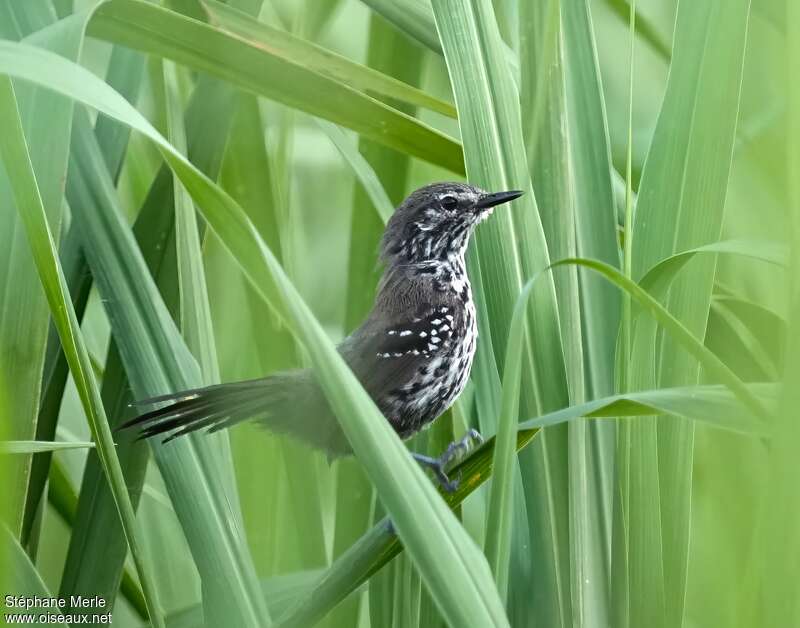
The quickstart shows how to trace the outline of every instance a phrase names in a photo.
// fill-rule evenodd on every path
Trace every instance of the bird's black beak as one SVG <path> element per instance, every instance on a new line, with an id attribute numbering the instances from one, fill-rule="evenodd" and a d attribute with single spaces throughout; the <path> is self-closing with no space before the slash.
<path id="1" fill-rule="evenodd" d="M 487 209 L 513 200 L 521 196 L 525 192 L 518 190 L 509 191 L 486 194 L 475 203 L 475 208 L 480 209 Z"/>

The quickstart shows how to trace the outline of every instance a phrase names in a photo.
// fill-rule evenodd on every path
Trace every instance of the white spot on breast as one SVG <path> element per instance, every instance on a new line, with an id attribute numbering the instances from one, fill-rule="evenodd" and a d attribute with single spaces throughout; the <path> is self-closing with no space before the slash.
<path id="1" fill-rule="evenodd" d="M 412 332 L 409 330 L 402 330 L 399 335 L 402 337 L 404 337 L 410 335 L 411 335 Z"/>

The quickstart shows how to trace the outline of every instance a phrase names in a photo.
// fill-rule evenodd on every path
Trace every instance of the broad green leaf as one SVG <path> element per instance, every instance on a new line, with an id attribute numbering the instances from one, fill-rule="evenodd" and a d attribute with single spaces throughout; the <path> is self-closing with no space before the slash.
<path id="1" fill-rule="evenodd" d="M 489 2 L 485 0 L 472 0 L 464 5 L 446 0 L 437 0 L 433 5 L 455 91 L 468 174 L 471 182 L 490 190 L 523 189 L 526 194 L 506 208 L 500 209 L 477 233 L 477 251 L 481 260 L 481 297 L 490 305 L 491 343 L 498 358 L 504 357 L 510 318 L 524 277 L 531 276 L 548 265 L 548 249 L 530 182 L 520 126 L 518 95 L 507 66 L 500 62 L 502 46 Z M 531 319 L 536 322 L 530 334 L 533 354 L 551 364 L 546 373 L 534 372 L 534 403 L 546 407 L 563 404 L 566 399 L 563 362 L 553 282 L 549 279 L 540 284 L 533 300 Z"/>
<path id="2" fill-rule="evenodd" d="M 637 281 L 661 261 L 676 253 L 720 240 L 737 123 L 750 7 L 750 0 L 695 2 L 684 0 L 678 4 L 672 55 L 666 92 L 640 182 L 633 225 L 632 278 Z M 627 506 L 628 565 L 630 625 L 673 626 L 683 620 L 689 546 L 694 425 L 682 419 L 666 419 L 656 423 L 648 419 L 628 425 L 634 439 L 630 453 L 642 462 L 630 465 L 630 502 Z M 628 390 L 692 384 L 699 380 L 698 355 L 671 333 L 662 334 L 651 324 L 638 322 L 634 333 Z M 673 284 L 664 303 L 667 309 L 693 338 L 704 337 L 717 261 L 714 256 L 696 256 Z M 724 379 L 703 362 L 704 376 L 724 384 Z"/>
<path id="3" fill-rule="evenodd" d="M 194 206 L 191 199 L 178 178 L 174 176 L 173 183 L 174 189 L 176 248 L 179 290 L 181 300 L 180 311 L 181 333 L 200 367 L 205 383 L 219 383 L 219 374 L 201 250 L 201 246 Z M 168 141 L 179 151 L 186 154 L 188 150 L 182 103 L 178 83 L 178 68 L 171 62 L 163 60 L 162 64 Z"/>
<path id="4" fill-rule="evenodd" d="M 209 24 L 221 30 L 241 37 L 257 46 L 262 47 L 294 64 L 301 65 L 353 88 L 370 94 L 382 100 L 389 99 L 409 105 L 422 107 L 453 118 L 457 115 L 455 108 L 450 104 L 431 96 L 419 89 L 406 84 L 386 74 L 351 61 L 337 54 L 291 34 L 269 26 L 214 0 L 201 0 L 207 15 Z"/>
<path id="5" fill-rule="evenodd" d="M 618 262 L 606 127 L 599 76 L 594 53 L 593 28 L 586 3 L 564 3 L 552 1 L 520 5 L 521 100 L 527 156 L 551 258 L 576 256 L 579 250 L 615 266 Z M 542 454 L 536 466 L 525 474 L 529 495 L 537 500 L 528 510 L 532 551 L 544 581 L 533 596 L 516 596 L 525 607 L 516 611 L 518 615 L 533 614 L 540 623 L 551 625 L 604 625 L 607 621 L 607 553 L 613 456 L 614 425 L 585 421 L 546 430 L 540 445 Z M 600 279 L 573 271 L 554 275 L 570 404 L 580 403 L 588 397 L 609 393 L 613 385 L 613 351 L 618 322 L 618 295 Z"/>
<path id="6" fill-rule="evenodd" d="M 522 68 L 521 99 L 526 155 L 549 255 L 556 258 L 577 256 L 576 228 L 577 208 L 573 170 L 566 95 L 565 56 L 559 3 L 548 1 L 520 7 L 520 55 Z M 575 485 L 573 479 L 585 475 L 586 457 L 578 450 L 584 448 L 583 425 L 561 426 L 544 431 L 538 445 L 523 463 L 522 472 L 528 511 L 531 556 L 543 575 L 543 585 L 531 597 L 515 596 L 526 606 L 512 611 L 515 615 L 532 614 L 536 623 L 566 627 L 574 622 L 573 601 L 580 607 L 586 581 L 602 582 L 593 576 L 576 578 L 574 564 L 592 559 L 591 554 L 578 546 L 583 536 L 583 514 L 591 502 L 584 490 L 585 482 Z M 583 341 L 577 269 L 553 277 L 558 306 L 565 375 L 569 397 L 564 406 L 584 401 L 585 382 L 582 349 Z M 511 573 L 509 580 L 513 583 L 518 579 Z"/>
<path id="7" fill-rule="evenodd" d="M 151 567 L 143 555 L 138 539 L 134 512 L 126 487 L 97 385 L 94 379 L 88 355 L 60 266 L 28 151 L 11 80 L 6 76 L 0 80 L 0 117 L 9 128 L 9 132 L 0 143 L 0 151 L 7 174 L 12 184 L 17 207 L 23 221 L 30 246 L 68 362 L 79 392 L 104 470 L 112 490 L 128 544 L 137 567 L 151 618 L 156 625 L 163 626 L 163 619 L 153 584 Z"/>
<path id="8" fill-rule="evenodd" d="M 616 234 L 616 217 L 606 115 L 591 14 L 587 2 L 557 2 L 561 6 L 566 84 L 566 103 L 569 121 L 569 157 L 571 161 L 576 208 L 575 219 L 578 256 L 600 260 L 614 266 L 620 265 L 620 257 Z M 579 274 L 583 331 L 582 341 L 586 364 L 586 386 L 589 397 L 607 394 L 614 390 L 613 365 L 619 317 L 619 295 L 600 279 L 584 274 Z M 601 310 L 604 316 L 595 316 Z"/>
<path id="9" fill-rule="evenodd" d="M 757 570 L 753 578 L 744 578 L 736 588 L 743 601 L 737 607 L 736 624 L 742 627 L 754 622 L 776 625 L 791 625 L 800 621 L 800 604 L 791 594 L 790 576 L 798 550 L 798 541 L 787 524 L 796 518 L 800 509 L 800 494 L 795 480 L 796 458 L 793 454 L 800 440 L 796 419 L 800 393 L 800 361 L 798 341 L 800 337 L 800 264 L 797 259 L 800 248 L 800 187 L 792 174 L 800 164 L 799 137 L 800 91 L 792 79 L 800 58 L 800 49 L 797 38 L 800 31 L 800 13 L 796 4 L 788 2 L 780 13 L 786 24 L 786 43 L 782 51 L 789 61 L 779 70 L 787 89 L 787 123 L 782 144 L 785 150 L 776 161 L 782 164 L 786 159 L 784 189 L 788 217 L 786 233 L 791 252 L 791 276 L 783 288 L 789 292 L 787 347 L 780 402 L 774 421 L 775 435 L 766 465 L 766 473 L 758 489 L 766 493 L 755 523 L 752 548 L 747 567 Z"/>
<path id="10" fill-rule="evenodd" d="M 574 199 L 576 252 L 579 256 L 602 260 L 612 266 L 619 264 L 616 216 L 606 106 L 595 38 L 596 29 L 589 2 L 559 2 L 562 23 L 564 67 L 569 137 L 563 141 L 570 159 Z M 610 555 L 615 458 L 616 424 L 591 423 L 570 427 L 569 472 L 570 489 L 571 567 L 575 612 L 585 626 L 602 626 L 609 623 Z M 619 299 L 615 291 L 599 279 L 579 272 L 577 277 L 580 293 L 580 332 L 572 327 L 581 340 L 580 352 L 584 363 L 583 386 L 585 398 L 594 398 L 614 391 L 615 340 L 619 323 Z"/>
<path id="11" fill-rule="evenodd" d="M 347 127 L 388 146 L 443 166 L 457 172 L 463 168 L 460 146 L 454 140 L 338 81 L 318 73 L 304 65 L 296 64 L 262 46 L 247 42 L 241 38 L 141 0 L 111 0 L 97 7 L 89 25 L 89 34 L 145 52 L 166 57 L 197 70 L 209 73 L 236 86 Z"/>
<path id="12" fill-rule="evenodd" d="M 488 190 L 521 189 L 527 193 L 508 207 L 498 209 L 492 219 L 479 228 L 470 261 L 470 271 L 478 303 L 479 353 L 491 347 L 493 364 L 480 365 L 487 380 L 503 364 L 512 312 L 524 280 L 533 276 L 549 264 L 550 254 L 542 217 L 534 195 L 525 147 L 519 97 L 489 0 L 452 1 L 434 0 L 433 8 L 458 109 L 468 180 Z M 546 277 L 536 285 L 527 316 L 528 331 L 523 356 L 524 393 L 519 406 L 524 417 L 569 405 L 564 352 L 553 277 Z M 567 528 L 555 519 L 556 510 L 546 498 L 551 487 L 551 495 L 564 496 L 566 491 L 561 485 L 550 487 L 544 484 L 548 463 L 546 438 L 519 457 L 531 537 L 529 547 L 542 548 L 542 554 L 536 553 L 536 563 L 548 565 L 541 589 L 544 602 L 559 608 L 570 599 L 560 580 L 551 576 L 559 559 L 568 560 L 562 542 L 552 542 L 552 534 Z M 494 426 L 494 412 L 483 420 Z M 478 399 L 487 392 L 478 390 Z"/>

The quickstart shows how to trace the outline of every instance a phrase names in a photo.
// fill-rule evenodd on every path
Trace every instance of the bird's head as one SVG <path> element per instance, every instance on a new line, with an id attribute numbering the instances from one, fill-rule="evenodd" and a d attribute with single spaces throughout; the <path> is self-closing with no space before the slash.
<path id="1" fill-rule="evenodd" d="M 432 184 L 421 188 L 410 194 L 396 210 L 386 226 L 381 245 L 381 257 L 388 264 L 416 264 L 439 260 L 444 261 L 463 255 L 475 226 L 491 214 L 495 206 L 508 202 L 521 196 L 523 192 L 515 191 L 488 193 L 478 187 L 463 183 L 446 182 Z"/>

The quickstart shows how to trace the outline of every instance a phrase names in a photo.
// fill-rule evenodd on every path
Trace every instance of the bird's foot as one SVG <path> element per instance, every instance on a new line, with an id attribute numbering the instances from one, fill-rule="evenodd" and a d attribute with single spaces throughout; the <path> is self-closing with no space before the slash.
<path id="1" fill-rule="evenodd" d="M 475 444 L 480 444 L 484 441 L 479 432 L 471 428 L 461 440 L 452 442 L 441 456 L 436 458 L 412 452 L 412 455 L 421 465 L 431 469 L 443 490 L 449 493 L 453 493 L 457 490 L 461 477 L 461 472 L 455 479 L 450 479 L 447 472 L 454 461 L 458 461 L 470 451 Z"/>
<path id="2" fill-rule="evenodd" d="M 470 428 L 460 440 L 450 443 L 441 458 L 445 466 L 449 466 L 454 461 L 459 461 L 469 453 L 474 447 L 482 444 L 485 440 L 477 430 Z"/>

